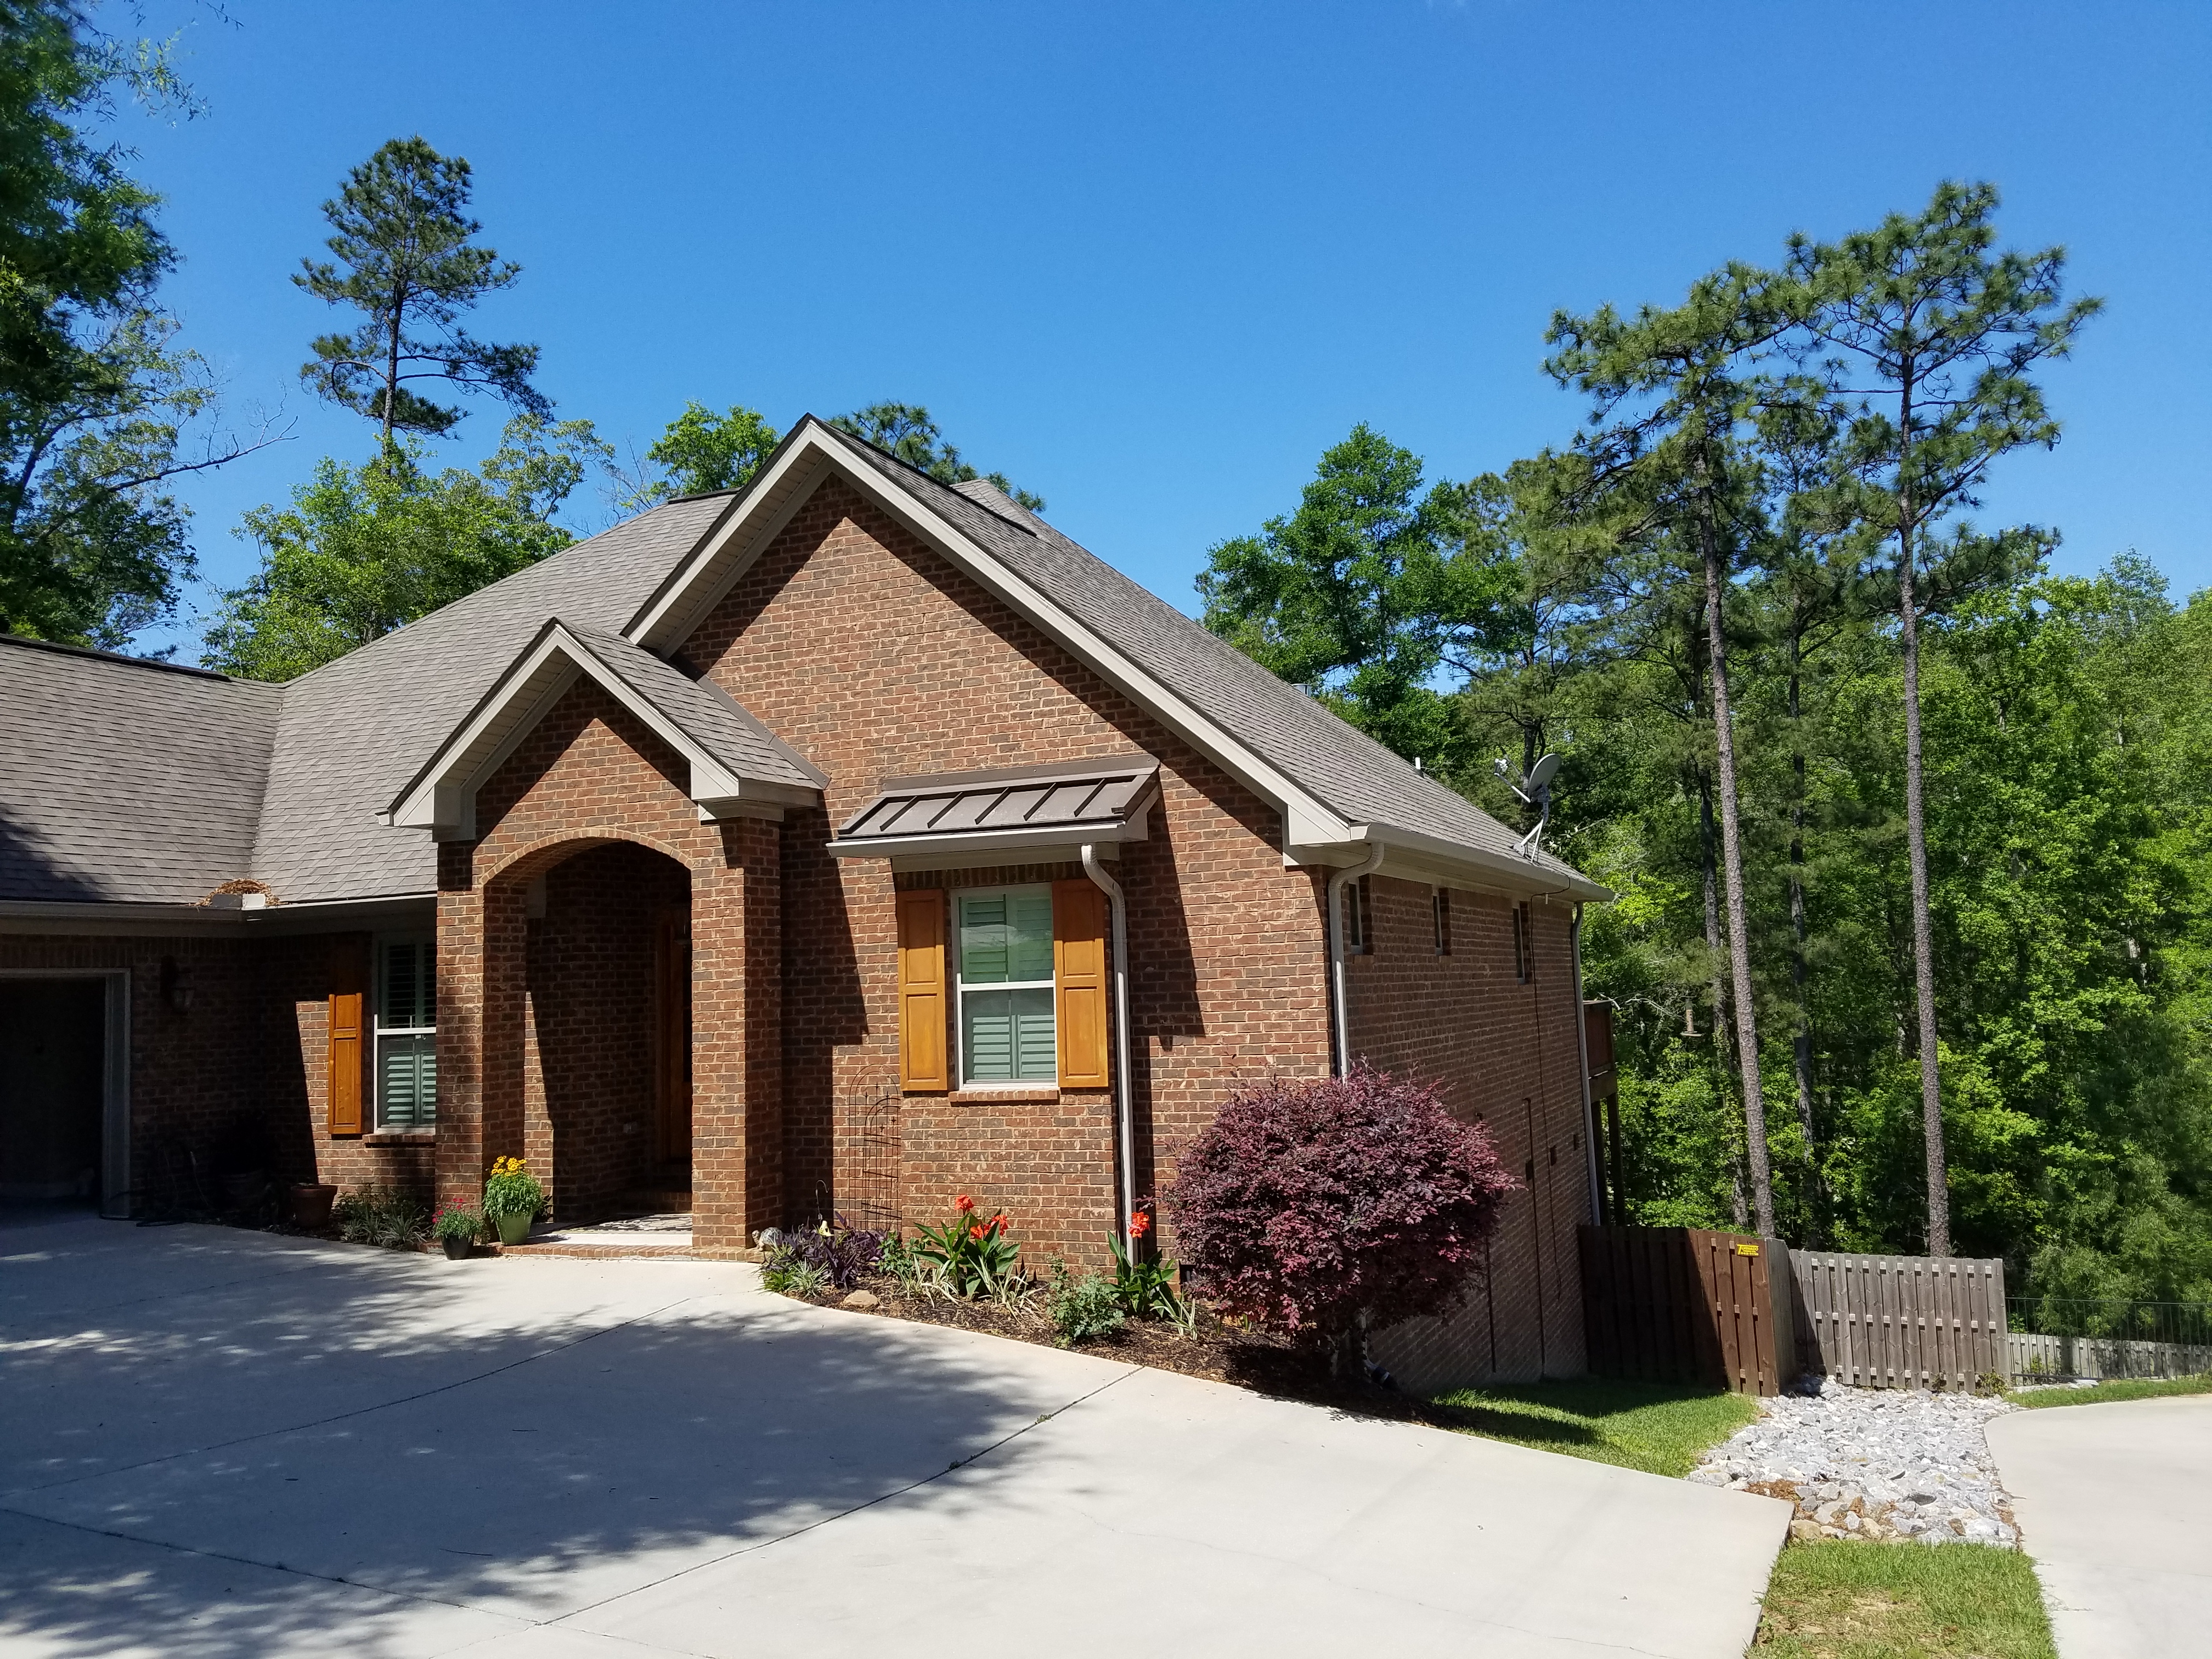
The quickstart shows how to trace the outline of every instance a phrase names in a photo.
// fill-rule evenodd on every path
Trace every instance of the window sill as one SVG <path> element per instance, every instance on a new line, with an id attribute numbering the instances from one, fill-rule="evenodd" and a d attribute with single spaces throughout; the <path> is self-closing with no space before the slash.
<path id="1" fill-rule="evenodd" d="M 1060 1098 L 1060 1090 L 1054 1085 L 1029 1084 L 966 1087 L 955 1090 L 947 1097 L 951 1103 L 1056 1103 Z"/>
<path id="2" fill-rule="evenodd" d="M 366 1133 L 359 1138 L 364 1144 L 392 1144 L 431 1143 L 436 1140 L 436 1129 L 433 1128 L 381 1129 Z"/>

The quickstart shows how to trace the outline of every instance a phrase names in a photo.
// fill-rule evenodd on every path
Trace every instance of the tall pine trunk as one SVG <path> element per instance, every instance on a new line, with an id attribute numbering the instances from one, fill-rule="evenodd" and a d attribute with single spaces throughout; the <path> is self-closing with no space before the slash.
<path id="1" fill-rule="evenodd" d="M 1919 688 L 1919 656 L 1911 502 L 1907 494 L 1899 523 L 1899 609 L 1906 747 L 1906 808 L 1911 898 L 1911 925 L 1922 1085 L 1928 1204 L 1927 1251 L 1940 1258 L 1952 1254 L 1946 1156 L 1942 1128 L 1923 775 L 1923 742 Z"/>
<path id="2" fill-rule="evenodd" d="M 1812 1089 L 1811 1047 L 1806 951 L 1808 931 L 1803 877 L 1806 769 L 1802 708 L 1802 617 L 1794 617 L 1789 639 L 1788 706 L 1791 725 L 1793 791 L 1789 864 L 1789 904 L 1791 928 L 1791 975 L 1796 1018 L 1793 1041 L 1793 1067 L 1797 1110 L 1804 1141 L 1807 1184 L 1805 1241 L 1809 1248 L 1820 1246 L 1822 1204 Z"/>
<path id="3" fill-rule="evenodd" d="M 1717 535 L 1709 495 L 1701 500 L 1698 528 L 1704 570 L 1708 660 L 1715 732 L 1721 816 L 1721 860 L 1725 894 L 1738 1066 L 1741 1074 L 1752 1199 L 1760 1236 L 1775 1234 L 1775 1220 L 1747 939 L 1747 921 L 1741 851 L 1741 831 L 1723 613 L 1723 588 Z"/>

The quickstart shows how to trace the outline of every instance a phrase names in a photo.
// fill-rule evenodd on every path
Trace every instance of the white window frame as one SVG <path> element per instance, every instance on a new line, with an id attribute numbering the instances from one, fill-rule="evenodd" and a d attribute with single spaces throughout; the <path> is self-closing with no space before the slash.
<path id="1" fill-rule="evenodd" d="M 1050 1070 L 1037 1078 L 988 1079 L 971 1081 L 967 1076 L 968 1028 L 964 1008 L 969 990 L 964 955 L 965 931 L 962 918 L 963 902 L 1023 893 L 1043 893 L 1049 903 L 1052 886 L 1048 882 L 995 886 L 952 889 L 949 894 L 953 942 L 955 1008 L 953 1071 L 956 1088 L 1023 1090 L 1057 1085 L 1058 1078 L 1057 984 L 1056 973 L 1041 981 L 1006 981 L 978 983 L 972 988 L 980 994 L 1042 989 L 1048 993 L 1054 1028 L 1054 1063 Z"/>
<path id="2" fill-rule="evenodd" d="M 427 933 L 378 935 L 374 940 L 374 995 L 370 1061 L 374 1094 L 373 1122 L 376 1132 L 435 1131 L 439 1103 L 434 1094 L 429 1121 L 389 1126 L 385 1120 L 383 1041 L 386 1037 L 429 1036 L 434 1057 L 436 1053 L 437 1024 L 399 1026 L 385 1024 L 390 955 L 393 948 L 403 945 L 423 948 L 433 975 L 433 1008 L 436 1006 L 434 937 Z"/>

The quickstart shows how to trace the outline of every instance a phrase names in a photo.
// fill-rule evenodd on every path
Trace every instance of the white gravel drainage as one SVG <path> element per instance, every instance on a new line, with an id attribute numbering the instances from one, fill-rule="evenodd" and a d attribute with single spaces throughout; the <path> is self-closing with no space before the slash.
<path id="1" fill-rule="evenodd" d="M 1914 1539 L 1924 1543 L 1968 1542 L 2015 1547 L 2019 1539 L 1983 1432 L 1989 1418 L 2015 1408 L 2004 1401 L 1952 1393 L 1852 1389 L 1808 1378 L 1804 1392 L 1760 1401 L 1761 1418 L 1709 1453 L 1688 1480 L 1793 1499 L 1798 1510 L 1791 1529 L 1797 1538 Z"/>

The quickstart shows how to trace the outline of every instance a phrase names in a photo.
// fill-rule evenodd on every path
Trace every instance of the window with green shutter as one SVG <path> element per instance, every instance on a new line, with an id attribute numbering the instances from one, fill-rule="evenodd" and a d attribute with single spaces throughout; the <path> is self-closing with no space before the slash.
<path id="1" fill-rule="evenodd" d="M 1057 1081 L 1058 1059 L 1054 1023 L 1053 906 L 1049 885 L 962 891 L 956 894 L 961 1077 L 963 1085 L 1029 1081 Z"/>
<path id="2" fill-rule="evenodd" d="M 388 940 L 380 944 L 375 1068 L 377 1127 L 387 1129 L 421 1128 L 435 1125 L 437 1091 L 435 1029 L 434 945 L 430 939 Z"/>

